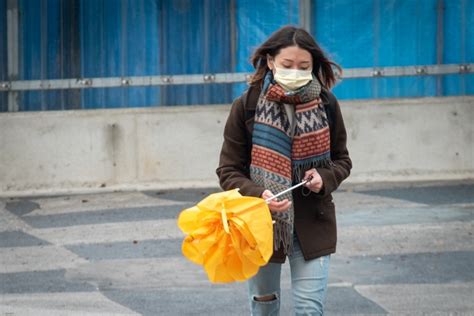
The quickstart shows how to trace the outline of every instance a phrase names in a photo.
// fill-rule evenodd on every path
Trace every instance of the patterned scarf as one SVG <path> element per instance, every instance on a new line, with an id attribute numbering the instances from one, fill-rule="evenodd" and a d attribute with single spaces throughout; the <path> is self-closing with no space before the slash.
<path id="1" fill-rule="evenodd" d="M 275 194 L 288 188 L 294 183 L 298 183 L 303 179 L 305 171 L 317 167 L 323 167 L 330 164 L 330 137 L 329 126 L 326 112 L 320 98 L 321 87 L 317 79 L 313 79 L 310 83 L 295 91 L 287 92 L 273 80 L 272 72 L 268 72 L 265 77 L 263 88 L 256 107 L 252 144 L 250 176 L 255 183 L 264 187 Z M 275 222 L 274 229 L 274 247 L 276 251 L 282 243 L 285 254 L 291 254 L 293 246 L 294 202 L 288 212 L 272 212 L 272 217 Z M 290 104 L 295 110 L 294 120 L 290 119 L 285 108 L 285 104 Z M 280 198 L 293 200 L 291 191 Z"/>

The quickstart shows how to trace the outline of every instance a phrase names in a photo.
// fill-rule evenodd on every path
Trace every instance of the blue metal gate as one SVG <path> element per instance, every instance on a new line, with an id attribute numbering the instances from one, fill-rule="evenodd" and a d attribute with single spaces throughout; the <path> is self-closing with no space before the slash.
<path id="1" fill-rule="evenodd" d="M 253 50 L 275 30 L 286 24 L 305 25 L 331 57 L 346 70 L 373 70 L 374 76 L 353 76 L 345 79 L 333 90 L 339 99 L 350 99 L 466 95 L 474 94 L 474 76 L 469 65 L 474 62 L 474 27 L 467 27 L 474 24 L 474 0 L 313 0 L 259 0 L 205 0 L 201 1 L 183 0 L 0 0 L 0 106 L 0 111 L 7 111 L 13 100 L 20 111 L 106 108 L 229 103 L 246 88 L 243 77 L 226 81 L 215 80 L 213 74 L 242 74 L 252 72 L 249 58 Z M 7 53 L 12 51 L 7 13 L 12 11 L 8 4 L 17 6 L 18 12 L 18 74 L 9 72 Z M 418 66 L 416 75 L 385 75 L 384 67 L 413 67 Z M 459 65 L 459 72 L 430 75 L 429 66 Z M 135 76 L 150 76 L 150 84 L 134 85 Z M 72 88 L 51 79 L 76 80 L 81 83 Z M 182 75 L 189 79 L 189 84 L 176 84 L 174 79 Z M 193 76 L 205 77 L 198 83 Z M 117 79 L 116 84 L 104 79 Z M 155 82 L 167 79 L 166 84 Z M 308 15 L 310 23 L 303 21 Z"/>

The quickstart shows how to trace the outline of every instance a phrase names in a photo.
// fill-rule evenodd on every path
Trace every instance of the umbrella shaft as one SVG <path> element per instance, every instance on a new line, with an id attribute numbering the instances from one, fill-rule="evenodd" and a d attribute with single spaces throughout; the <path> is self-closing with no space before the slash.
<path id="1" fill-rule="evenodd" d="M 283 195 L 284 194 L 293 190 L 296 188 L 301 186 L 304 185 L 312 180 L 312 177 L 309 177 L 309 178 L 303 181 L 298 184 L 291 187 L 285 190 L 280 192 L 272 197 L 265 200 L 268 203 L 273 200 Z"/>

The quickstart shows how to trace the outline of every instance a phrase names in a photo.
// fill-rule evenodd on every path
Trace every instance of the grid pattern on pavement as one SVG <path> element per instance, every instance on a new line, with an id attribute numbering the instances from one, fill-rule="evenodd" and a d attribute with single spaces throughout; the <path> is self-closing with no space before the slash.
<path id="1" fill-rule="evenodd" d="M 181 210 L 197 202 L 216 189 L 161 192 L 128 192 L 103 194 L 0 200 L 0 315 L 203 315 L 248 315 L 246 283 L 219 285 L 210 284 L 201 268 L 187 261 L 180 253 L 182 235 L 176 225 L 176 218 Z M 329 287 L 326 311 L 328 315 L 347 314 L 453 313 L 474 314 L 474 271 L 472 267 L 474 260 L 473 226 L 474 218 L 474 183 L 433 187 L 350 190 L 335 193 L 339 228 L 338 251 L 331 259 Z M 282 315 L 291 314 L 291 301 L 289 267 L 285 263 L 282 279 Z"/>

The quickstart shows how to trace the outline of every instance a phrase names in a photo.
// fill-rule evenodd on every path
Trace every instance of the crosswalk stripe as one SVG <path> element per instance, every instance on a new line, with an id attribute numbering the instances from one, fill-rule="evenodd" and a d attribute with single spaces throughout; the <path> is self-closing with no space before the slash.
<path id="1" fill-rule="evenodd" d="M 41 246 L 37 247 L 26 247 L 4 248 L 0 248 L 0 261 L 1 273 L 10 273 L 30 271 L 43 271 L 59 269 L 65 269 L 74 267 L 82 263 L 87 263 L 88 261 L 67 250 L 62 247 L 52 246 Z"/>
<path id="2" fill-rule="evenodd" d="M 405 254 L 425 252 L 474 251 L 474 243 L 465 242 L 474 238 L 465 232 L 473 229 L 473 222 L 462 222 L 455 221 L 436 224 L 415 224 L 372 226 L 348 226 L 339 229 L 337 254 L 349 256 L 399 254 Z M 68 245 L 94 243 L 108 243 L 129 241 L 156 240 L 184 238 L 184 234 L 177 228 L 176 219 L 161 219 L 163 220 L 111 223 L 40 229 L 31 229 L 28 233 L 36 237 L 47 241 L 55 245 Z M 378 239 L 377 243 L 373 242 L 374 238 Z"/>
<path id="3" fill-rule="evenodd" d="M 172 239 L 184 237 L 183 236 L 176 224 L 176 219 L 161 219 L 163 220 L 147 221 L 127 222 L 72 226 L 66 227 L 39 229 L 31 229 L 28 233 L 36 237 L 47 241 L 55 245 L 61 246 L 77 244 L 118 242 L 125 241 L 137 241 L 155 239 Z"/>
<path id="4" fill-rule="evenodd" d="M 423 315 L 430 314 L 443 315 L 450 312 L 459 310 L 459 302 L 462 302 L 462 309 L 467 313 L 464 315 L 472 315 L 474 308 L 474 300 L 472 299 L 474 295 L 474 282 L 464 282 L 466 283 L 446 284 L 400 284 L 378 285 L 356 285 L 355 288 L 358 292 L 367 297 L 381 306 L 391 314 L 402 315 L 407 315 L 420 314 L 419 311 L 423 311 Z"/>
<path id="5" fill-rule="evenodd" d="M 101 201 L 92 200 L 85 203 L 80 202 L 72 203 L 58 203 L 60 202 L 52 203 L 52 202 L 44 204 L 43 200 L 41 203 L 41 208 L 24 215 L 25 217 L 36 216 L 54 215 L 67 214 L 81 212 L 87 213 L 100 211 L 121 209 L 127 207 L 127 204 L 134 208 L 156 207 L 157 212 L 159 212 L 159 208 L 165 206 L 176 206 L 189 204 L 190 203 L 177 201 L 161 199 L 153 199 L 149 198 L 149 199 L 140 200 L 135 203 L 130 203 L 130 201 L 114 201 L 105 203 Z"/>
<path id="6" fill-rule="evenodd" d="M 337 254 L 348 256 L 376 255 L 395 254 L 403 254 L 431 252 L 474 251 L 474 247 L 473 236 L 465 232 L 472 231 L 474 222 L 470 221 L 464 222 L 454 221 L 435 224 L 414 224 L 394 225 L 372 226 L 352 226 L 339 229 L 338 234 L 338 247 Z"/>
<path id="7" fill-rule="evenodd" d="M 71 315 L 75 316 L 84 315 L 90 316 L 97 315 L 140 315 L 127 308 L 110 300 L 99 292 L 77 292 L 73 293 L 31 293 L 27 295 L 15 294 L 2 294 L 2 298 L 0 302 L 0 315 L 46 315 L 50 316 L 63 315 Z"/>

